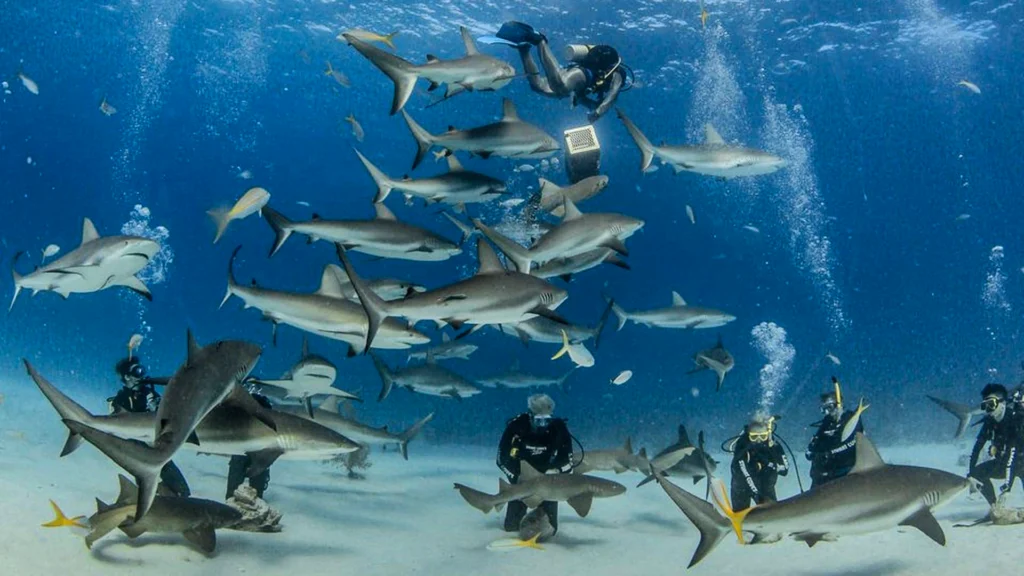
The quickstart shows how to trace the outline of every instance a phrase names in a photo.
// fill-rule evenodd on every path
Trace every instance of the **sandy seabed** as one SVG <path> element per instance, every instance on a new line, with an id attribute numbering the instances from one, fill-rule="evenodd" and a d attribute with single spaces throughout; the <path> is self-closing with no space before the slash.
<path id="1" fill-rule="evenodd" d="M 740 547 L 731 536 L 693 570 L 685 568 L 697 543 L 697 531 L 654 483 L 637 490 L 638 474 L 601 474 L 628 485 L 626 495 L 596 502 L 589 516 L 583 520 L 562 504 L 559 534 L 541 550 L 489 551 L 486 544 L 506 536 L 500 529 L 501 514 L 484 515 L 467 505 L 451 487 L 455 480 L 491 492 L 497 490 L 498 475 L 491 450 L 475 447 L 431 446 L 417 440 L 410 445 L 410 461 L 403 461 L 396 452 L 374 451 L 364 480 L 350 480 L 337 468 L 322 463 L 283 461 L 273 466 L 267 501 L 283 513 L 284 531 L 273 535 L 219 530 L 217 553 L 207 558 L 175 534 L 144 535 L 133 541 L 115 531 L 87 550 L 79 532 L 39 527 L 53 517 L 47 499 L 53 499 L 69 515 L 92 515 L 95 496 L 110 502 L 116 497 L 118 468 L 88 444 L 66 458 L 57 458 L 67 431 L 35 389 L 4 386 L 5 398 L 0 413 L 0 575 L 212 574 L 357 574 L 361 576 L 419 574 L 470 575 L 660 575 L 664 574 L 911 575 L 1017 574 L 1023 563 L 1024 526 L 953 528 L 952 524 L 979 518 L 987 509 L 980 496 L 963 495 L 936 514 L 947 535 L 948 544 L 942 548 L 914 529 L 901 528 L 819 544 L 812 549 L 799 542 Z M 198 497 L 223 499 L 227 459 L 182 453 L 176 460 Z M 931 466 L 956 471 L 962 448 L 948 444 L 908 447 L 879 447 L 888 462 Z M 798 490 L 792 477 L 779 482 L 780 497 Z M 675 479 L 681 486 L 690 488 L 690 479 Z M 97 409 L 97 398 L 85 405 Z M 703 495 L 703 483 L 693 489 Z"/>

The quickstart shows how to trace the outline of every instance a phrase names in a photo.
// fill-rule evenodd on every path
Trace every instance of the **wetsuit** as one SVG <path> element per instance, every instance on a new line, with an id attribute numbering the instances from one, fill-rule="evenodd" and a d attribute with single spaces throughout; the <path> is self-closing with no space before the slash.
<path id="1" fill-rule="evenodd" d="M 1008 493 L 1017 477 L 1024 477 L 1024 469 L 1021 465 L 1021 460 L 1024 456 L 1024 414 L 1008 405 L 1003 420 L 997 421 L 990 417 L 986 417 L 973 448 L 969 464 L 969 476 L 981 481 L 980 491 L 990 504 L 994 504 L 997 498 L 991 479 L 1006 479 L 1000 491 Z M 993 459 L 978 463 L 982 451 L 986 443 L 990 443 L 989 454 Z"/>
<path id="2" fill-rule="evenodd" d="M 153 382 L 163 382 L 158 379 L 142 379 L 135 387 L 125 386 L 112 397 L 108 399 L 113 414 L 128 412 L 136 413 L 155 412 L 158 408 L 161 397 L 154 389 Z M 160 476 L 162 484 L 177 496 L 188 497 L 191 493 L 187 481 L 180 470 L 173 461 L 168 461 L 161 470 Z"/>
<path id="3" fill-rule="evenodd" d="M 256 490 L 257 497 L 261 498 L 268 487 L 270 478 L 269 466 L 259 474 L 249 475 L 249 469 L 253 459 L 247 455 L 235 455 L 230 458 L 227 482 L 226 499 L 233 497 L 235 491 L 244 481 L 249 476 L 249 485 Z M 252 396 L 260 405 L 269 410 L 273 408 L 267 397 L 259 394 L 252 394 Z"/>
<path id="4" fill-rule="evenodd" d="M 560 473 L 570 473 L 572 468 L 572 439 L 564 419 L 553 418 L 545 428 L 534 427 L 530 413 L 523 413 L 508 421 L 507 425 L 499 444 L 497 459 L 497 464 L 513 484 L 518 483 L 521 461 L 525 461 L 541 473 L 556 471 Z M 522 501 L 511 501 L 508 506 L 503 529 L 510 532 L 518 531 L 521 523 L 527 512 L 527 507 Z M 547 515 L 553 528 L 557 533 L 557 502 L 543 502 L 541 506 Z"/>
<path id="5" fill-rule="evenodd" d="M 777 443 L 753 442 L 744 433 L 734 446 L 734 455 L 731 467 L 731 504 L 736 511 L 748 509 L 752 500 L 756 505 L 777 500 L 776 493 L 776 483 L 779 475 L 786 476 L 788 472 L 788 460 L 781 445 Z"/>
<path id="6" fill-rule="evenodd" d="M 854 415 L 853 410 L 847 410 L 837 421 L 828 415 L 818 423 L 818 429 L 811 441 L 806 452 L 807 459 L 811 461 L 810 475 L 812 482 L 811 488 L 845 476 L 855 466 L 856 456 L 856 434 L 864 432 L 863 421 L 860 420 L 850 437 L 845 439 L 841 438 L 843 429 L 846 424 Z"/>
<path id="7" fill-rule="evenodd" d="M 536 44 L 543 69 L 543 74 L 530 53 L 531 44 L 522 44 L 518 48 L 524 69 L 532 90 L 546 96 L 557 98 L 572 97 L 574 107 L 578 102 L 591 110 L 587 120 L 594 122 L 611 109 L 626 82 L 626 75 L 621 65 L 610 62 L 599 62 L 598 58 L 603 55 L 618 60 L 618 54 L 609 46 L 596 46 L 590 49 L 595 53 L 594 58 L 584 58 L 582 62 L 563 68 L 553 53 L 546 39 L 542 39 Z"/>

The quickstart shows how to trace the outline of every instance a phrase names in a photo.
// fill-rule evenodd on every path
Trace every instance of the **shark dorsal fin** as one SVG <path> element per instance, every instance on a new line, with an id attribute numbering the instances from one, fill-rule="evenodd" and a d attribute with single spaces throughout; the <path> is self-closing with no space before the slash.
<path id="1" fill-rule="evenodd" d="M 440 61 L 440 59 L 436 56 L 432 54 L 427 54 L 425 58 L 427 63 L 435 63 Z"/>
<path id="2" fill-rule="evenodd" d="M 129 504 L 137 500 L 137 487 L 124 475 L 119 473 L 119 493 L 115 504 L 120 505 Z"/>
<path id="3" fill-rule="evenodd" d="M 334 414 L 339 414 L 339 397 L 331 395 L 326 398 L 317 408 Z"/>
<path id="4" fill-rule="evenodd" d="M 631 438 L 627 436 L 627 437 L 624 443 L 623 450 L 628 454 L 632 455 L 633 451 L 631 442 Z"/>
<path id="5" fill-rule="evenodd" d="M 382 220 L 397 221 L 397 219 L 393 213 L 381 202 L 374 204 L 377 219 Z"/>
<path id="6" fill-rule="evenodd" d="M 685 446 L 693 446 L 693 445 L 689 438 L 685 425 L 680 425 L 678 428 L 678 444 Z"/>
<path id="7" fill-rule="evenodd" d="M 477 244 L 477 254 L 479 267 L 476 275 L 497 274 L 505 273 L 505 269 L 494 250 L 486 240 L 479 238 Z"/>
<path id="8" fill-rule="evenodd" d="M 323 269 L 320 286 L 316 293 L 321 296 L 336 298 L 344 298 L 344 293 L 341 278 L 348 279 L 343 270 L 335 264 L 326 264 Z M 307 356 L 304 348 L 303 357 Z"/>
<path id="9" fill-rule="evenodd" d="M 505 98 L 503 101 L 503 114 L 502 121 L 505 122 L 520 121 L 516 108 L 511 99 Z"/>
<path id="10" fill-rule="evenodd" d="M 526 481 L 543 476 L 543 474 L 530 465 L 527 461 L 520 461 L 520 481 Z"/>
<path id="11" fill-rule="evenodd" d="M 886 465 L 872 442 L 862 433 L 857 433 L 855 450 L 856 456 L 856 462 L 850 474 L 867 471 L 883 467 Z"/>
<path id="12" fill-rule="evenodd" d="M 705 125 L 705 145 L 714 146 L 722 146 L 726 144 L 724 140 L 715 128 L 710 122 Z"/>
<path id="13" fill-rule="evenodd" d="M 474 55 L 479 54 L 476 44 L 469 30 L 464 26 L 460 26 L 460 31 L 467 55 Z"/>
<path id="14" fill-rule="evenodd" d="M 88 218 L 84 218 L 83 222 L 82 239 L 81 244 L 83 245 L 99 238 L 99 235 L 92 221 Z"/>
<path id="15" fill-rule="evenodd" d="M 190 328 L 187 331 L 187 358 L 186 363 L 191 364 L 198 354 L 200 349 L 199 345 L 198 345 Z"/>
<path id="16" fill-rule="evenodd" d="M 450 336 L 445 332 L 446 333 L 442 333 L 442 342 L 445 343 L 449 343 L 451 340 Z"/>
<path id="17" fill-rule="evenodd" d="M 564 211 L 563 222 L 567 222 L 576 220 L 582 217 L 582 214 L 576 206 L 568 196 L 569 195 L 563 195 L 563 203 Z"/>
<path id="18" fill-rule="evenodd" d="M 687 305 L 684 299 L 680 296 L 678 292 L 672 291 L 672 303 L 673 307 L 681 307 Z"/>
<path id="19" fill-rule="evenodd" d="M 447 161 L 448 167 L 450 172 L 460 172 L 465 170 L 455 155 L 454 154 L 447 156 Z"/>

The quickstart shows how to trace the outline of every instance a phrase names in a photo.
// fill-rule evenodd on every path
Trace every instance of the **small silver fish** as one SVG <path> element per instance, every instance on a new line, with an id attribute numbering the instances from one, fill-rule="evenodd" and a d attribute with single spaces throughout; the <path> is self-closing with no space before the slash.
<path id="1" fill-rule="evenodd" d="M 841 362 L 839 358 L 829 351 L 829 352 L 826 353 L 825 358 L 826 358 L 836 365 L 841 365 Z"/>
<path id="2" fill-rule="evenodd" d="M 753 233 L 760 233 L 760 231 L 757 227 L 748 224 L 748 225 L 743 226 L 743 229 L 747 230 Z"/>
<path id="3" fill-rule="evenodd" d="M 117 109 L 113 106 L 109 104 L 106 98 L 104 97 L 99 105 L 99 110 L 105 115 L 109 117 L 117 113 Z"/>
<path id="4" fill-rule="evenodd" d="M 691 206 L 690 205 L 686 205 L 685 207 L 686 213 L 688 217 L 691 222 L 691 224 L 695 224 L 695 215 L 693 210 Z"/>
<path id="5" fill-rule="evenodd" d="M 348 122 L 352 125 L 352 133 L 355 138 L 358 142 L 363 142 L 365 137 L 365 133 L 362 127 L 354 115 L 350 113 L 344 120 Z"/>
<path id="6" fill-rule="evenodd" d="M 346 88 L 351 88 L 351 83 L 348 77 L 344 73 L 334 69 L 330 61 L 326 61 L 326 66 L 325 75 L 333 78 L 337 83 Z"/>
<path id="7" fill-rule="evenodd" d="M 36 82 L 23 73 L 18 71 L 18 77 L 22 84 L 28 91 L 34 95 L 39 95 L 39 88 Z"/>
<path id="8" fill-rule="evenodd" d="M 51 257 L 59 253 L 61 249 L 58 245 L 54 244 L 49 244 L 51 245 L 46 246 L 42 253 L 42 259 L 45 261 L 46 258 Z"/>
<path id="9" fill-rule="evenodd" d="M 618 375 L 609 382 L 612 384 L 617 385 L 621 385 L 627 383 L 632 377 L 634 373 L 630 370 L 624 370 Z"/>
<path id="10" fill-rule="evenodd" d="M 958 215 L 955 220 L 959 222 L 967 220 L 971 217 L 970 214 L 964 213 L 959 215 Z"/>
<path id="11" fill-rule="evenodd" d="M 965 80 L 958 81 L 958 85 L 966 88 L 972 92 L 980 95 L 981 91 L 979 87 L 975 84 L 969 81 Z"/>

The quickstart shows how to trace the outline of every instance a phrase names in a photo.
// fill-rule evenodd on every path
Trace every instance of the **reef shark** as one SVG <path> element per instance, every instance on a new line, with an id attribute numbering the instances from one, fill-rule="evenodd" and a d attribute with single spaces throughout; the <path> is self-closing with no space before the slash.
<path id="1" fill-rule="evenodd" d="M 682 297 L 676 292 L 672 292 L 672 303 L 670 307 L 645 311 L 627 312 L 617 304 L 613 304 L 613 310 L 618 320 L 618 330 L 622 329 L 628 321 L 649 326 L 665 328 L 693 329 L 718 327 L 733 321 L 736 317 L 719 310 L 688 305 Z"/>
<path id="2" fill-rule="evenodd" d="M 369 288 L 383 300 L 396 300 L 404 298 L 414 293 L 425 291 L 425 287 L 416 283 L 390 278 L 374 278 L 366 281 Z M 324 268 L 334 274 L 334 283 L 340 292 L 341 296 L 348 300 L 358 301 L 358 297 L 347 275 L 341 267 L 335 264 L 328 264 Z"/>
<path id="3" fill-rule="evenodd" d="M 22 253 L 15 255 L 11 268 L 15 289 L 9 308 L 10 312 L 22 289 L 30 289 L 34 295 L 40 291 L 52 291 L 66 298 L 72 293 L 91 293 L 115 286 L 124 286 L 152 301 L 152 296 L 149 290 L 135 274 L 142 270 L 161 247 L 157 242 L 146 238 L 126 235 L 101 237 L 90 219 L 86 217 L 83 222 L 82 240 L 78 248 L 51 262 L 37 268 L 29 274 L 21 275 L 13 268 Z"/>
<path id="4" fill-rule="evenodd" d="M 684 456 L 674 463 L 666 467 L 654 466 L 663 476 L 675 476 L 692 477 L 694 485 L 716 470 L 717 462 L 701 448 L 695 446 L 691 441 L 684 425 L 679 425 L 678 430 L 678 438 L 676 442 L 670 445 L 657 454 L 649 463 L 653 463 L 661 460 L 665 455 L 679 453 L 680 449 L 684 451 Z M 640 466 L 635 468 L 639 471 L 649 475 L 637 486 L 642 486 L 655 480 L 654 476 L 649 474 L 650 467 L 646 461 Z M 693 451 L 686 451 L 692 447 Z"/>
<path id="5" fill-rule="evenodd" d="M 503 324 L 496 327 L 503 333 L 514 336 L 518 336 L 525 346 L 529 341 L 554 344 L 563 344 L 563 331 L 566 339 L 572 344 L 580 344 L 593 338 L 595 349 L 599 347 L 601 335 L 612 308 L 611 303 L 608 304 L 595 327 L 591 327 L 571 324 L 565 325 L 543 317 L 538 317 L 516 324 Z"/>
<path id="6" fill-rule="evenodd" d="M 542 177 L 538 179 L 540 187 L 538 194 L 532 201 L 536 201 L 540 208 L 557 217 L 564 217 L 564 199 L 569 198 L 573 203 L 578 204 L 600 193 L 607 187 L 609 180 L 608 176 L 602 175 L 589 176 L 567 186 L 561 187 Z"/>
<path id="7" fill-rule="evenodd" d="M 442 343 L 422 351 L 408 353 L 407 362 L 413 360 L 425 360 L 431 356 L 434 360 L 451 359 L 460 359 L 469 360 L 470 355 L 478 349 L 478 346 L 466 343 L 459 340 L 454 340 L 446 333 L 442 333 Z"/>
<path id="8" fill-rule="evenodd" d="M 561 375 L 556 377 L 544 376 L 532 373 L 523 372 L 520 368 L 518 359 L 507 370 L 494 376 L 484 378 L 479 380 L 480 385 L 488 388 L 519 389 L 550 387 L 556 387 L 563 390 L 566 381 L 579 366 L 574 366 Z"/>
<path id="9" fill-rule="evenodd" d="M 637 456 L 633 451 L 631 439 L 627 437 L 623 446 L 614 449 L 598 450 L 586 450 L 580 462 L 573 466 L 572 473 L 583 474 L 593 471 L 612 471 L 618 474 L 634 469 L 637 463 Z"/>
<path id="10" fill-rule="evenodd" d="M 516 500 L 521 501 L 530 508 L 535 508 L 545 501 L 564 501 L 577 512 L 580 517 L 586 517 L 589 513 L 594 498 L 608 498 L 624 494 L 627 488 L 618 482 L 582 474 L 542 474 L 525 462 L 520 462 L 521 470 L 519 481 L 515 484 L 509 484 L 503 478 L 499 480 L 499 492 L 494 495 L 488 494 L 458 483 L 454 486 L 467 503 L 486 514 L 492 510 L 501 510 L 505 503 Z"/>
<path id="11" fill-rule="evenodd" d="M 463 151 L 488 159 L 491 155 L 520 158 L 543 158 L 551 155 L 561 149 L 559 143 L 542 129 L 521 120 L 512 101 L 504 98 L 503 105 L 503 116 L 500 121 L 478 127 L 462 130 L 458 130 L 451 126 L 446 133 L 435 135 L 428 132 L 403 110 L 402 114 L 417 144 L 417 152 L 412 166 L 413 170 L 420 164 L 427 153 L 434 145 L 443 148 L 450 152 Z"/>
<path id="12" fill-rule="evenodd" d="M 478 394 L 482 391 L 471 382 L 458 374 L 437 364 L 432 357 L 428 355 L 425 364 L 413 365 L 394 372 L 379 358 L 375 355 L 371 354 L 376 369 L 382 381 L 382 388 L 377 401 L 383 401 L 390 393 L 394 384 L 414 392 L 434 396 L 452 398 L 458 400 Z"/>
<path id="13" fill-rule="evenodd" d="M 713 370 L 717 377 L 716 391 L 720 391 L 726 374 L 734 368 L 734 359 L 730 352 L 724 348 L 721 336 L 719 334 L 717 344 L 713 347 L 699 352 L 693 357 L 696 367 L 687 373 L 692 374 L 708 369 Z"/>
<path id="14" fill-rule="evenodd" d="M 960 438 L 971 424 L 972 418 L 978 415 L 983 415 L 984 411 L 975 406 L 957 403 L 945 400 L 929 395 L 927 395 L 928 398 L 958 418 L 959 423 L 954 438 Z"/>
<path id="15" fill-rule="evenodd" d="M 402 110 L 414 91 L 416 81 L 420 78 L 429 80 L 431 92 L 442 84 L 446 85 L 445 99 L 463 91 L 494 91 L 503 87 L 517 76 L 511 64 L 497 58 L 480 53 L 468 29 L 460 26 L 460 31 L 467 55 L 457 59 L 443 60 L 428 54 L 426 64 L 416 65 L 359 39 L 351 34 L 343 33 L 342 37 L 394 82 L 394 95 L 390 115 Z"/>
<path id="16" fill-rule="evenodd" d="M 754 542 L 771 542 L 789 536 L 813 546 L 820 541 L 844 535 L 864 534 L 902 526 L 915 527 L 941 546 L 945 544 L 944 532 L 931 512 L 950 501 L 970 486 L 970 481 L 962 476 L 931 468 L 885 464 L 873 444 L 859 433 L 856 445 L 856 464 L 848 475 L 793 497 L 739 511 L 733 511 L 725 494 L 717 499 L 727 517 L 722 517 L 710 503 L 681 489 L 659 474 L 655 474 L 658 482 L 672 500 L 700 531 L 700 542 L 690 562 L 689 568 L 699 562 L 716 547 L 730 531 L 734 531 L 742 544 L 744 531 L 754 533 Z"/>
<path id="17" fill-rule="evenodd" d="M 378 193 L 374 199 L 375 203 L 383 202 L 393 189 L 404 193 L 407 203 L 411 203 L 413 197 L 422 198 L 427 204 L 440 203 L 454 206 L 459 210 L 464 210 L 465 204 L 488 202 L 506 193 L 507 189 L 505 182 L 477 172 L 466 170 L 454 155 L 447 156 L 448 172 L 433 177 L 414 179 L 406 177 L 400 180 L 393 179 L 374 165 L 356 149 L 356 153 L 378 188 Z"/>
<path id="18" fill-rule="evenodd" d="M 312 397 L 319 395 L 335 396 L 361 402 L 360 397 L 333 386 L 337 375 L 337 367 L 324 357 L 309 353 L 308 340 L 303 338 L 302 355 L 298 363 L 293 366 L 281 379 L 273 380 L 266 380 L 252 377 L 249 382 L 265 387 L 275 388 L 283 393 L 285 399 L 296 398 L 302 401 L 310 418 L 314 418 L 314 411 L 312 405 Z"/>
<path id="19" fill-rule="evenodd" d="M 655 156 L 673 167 L 676 173 L 687 171 L 727 179 L 736 177 L 761 175 L 773 173 L 786 165 L 786 161 L 777 155 L 760 150 L 727 144 L 711 124 L 705 125 L 705 141 L 699 145 L 670 145 L 654 146 L 620 108 L 617 112 L 642 154 L 641 171 L 648 171 Z"/>

